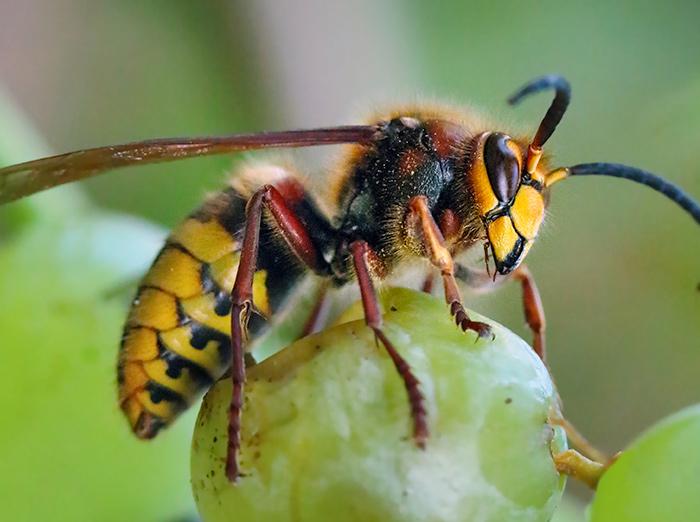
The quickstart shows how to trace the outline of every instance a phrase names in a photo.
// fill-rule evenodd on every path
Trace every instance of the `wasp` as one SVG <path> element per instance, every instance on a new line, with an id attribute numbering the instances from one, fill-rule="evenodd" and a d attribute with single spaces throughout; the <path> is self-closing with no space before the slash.
<path id="1" fill-rule="evenodd" d="M 362 125 L 188 139 L 159 139 L 79 151 L 0 168 L 0 203 L 117 168 L 254 149 L 346 144 L 346 155 L 335 172 L 335 191 L 326 213 L 292 166 L 266 165 L 246 168 L 229 186 L 206 201 L 172 232 L 140 285 L 126 321 L 118 361 L 119 402 L 136 436 L 151 439 L 216 381 L 230 373 L 233 385 L 229 416 L 226 473 L 231 482 L 239 477 L 238 455 L 246 366 L 246 342 L 263 331 L 267 323 L 257 317 L 273 318 L 288 305 L 290 294 L 310 272 L 327 288 L 358 284 L 366 322 L 393 362 L 406 388 L 415 443 L 422 448 L 429 437 L 429 423 L 419 380 L 384 331 L 375 286 L 414 258 L 428 259 L 425 290 L 436 272 L 441 277 L 447 306 L 458 327 L 479 339 L 492 337 L 489 325 L 472 319 L 463 306 L 458 281 L 470 287 L 487 285 L 498 276 L 521 283 L 525 316 L 534 337 L 533 349 L 545 360 L 545 317 L 536 284 L 523 262 L 542 225 L 553 184 L 571 177 L 597 175 L 619 177 L 645 185 L 673 200 L 700 225 L 700 205 L 672 183 L 642 169 L 611 163 L 588 163 L 552 169 L 542 149 L 562 119 L 570 101 L 571 86 L 562 76 L 546 75 L 527 83 L 508 100 L 512 104 L 539 91 L 552 90 L 555 95 L 534 136 L 512 137 L 467 112 L 442 107 L 418 107 L 394 111 Z M 483 245 L 486 270 L 454 261 L 462 253 Z M 307 325 L 317 324 L 324 293 L 320 291 L 319 304 L 312 309 Z"/>

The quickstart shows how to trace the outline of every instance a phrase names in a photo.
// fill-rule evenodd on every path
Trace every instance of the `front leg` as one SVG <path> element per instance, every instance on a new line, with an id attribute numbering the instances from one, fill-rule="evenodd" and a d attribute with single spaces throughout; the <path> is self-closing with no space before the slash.
<path id="1" fill-rule="evenodd" d="M 443 236 L 429 209 L 426 196 L 416 196 L 409 201 L 409 212 L 406 220 L 408 231 L 412 238 L 420 244 L 424 253 L 433 265 L 440 270 L 444 286 L 445 298 L 457 325 L 465 331 L 470 330 L 476 332 L 479 338 L 492 338 L 493 336 L 490 326 L 484 323 L 471 320 L 462 304 L 458 287 L 455 280 L 454 262 L 450 253 L 446 247 Z"/>
<path id="2" fill-rule="evenodd" d="M 495 283 L 487 272 L 471 269 L 458 264 L 455 271 L 456 277 L 470 288 L 477 290 L 492 290 L 511 278 L 521 283 L 523 309 L 526 321 L 533 335 L 532 348 L 546 365 L 546 353 L 545 330 L 546 326 L 545 315 L 539 291 L 532 275 L 526 266 L 522 265 L 510 274 Z"/>
<path id="3" fill-rule="evenodd" d="M 521 283 L 523 306 L 526 321 L 533 334 L 533 342 L 532 347 L 542 361 L 546 363 L 546 353 L 545 332 L 546 324 L 544 310 L 540 294 L 533 277 L 528 269 L 525 265 L 522 265 L 512 273 L 512 277 Z"/>

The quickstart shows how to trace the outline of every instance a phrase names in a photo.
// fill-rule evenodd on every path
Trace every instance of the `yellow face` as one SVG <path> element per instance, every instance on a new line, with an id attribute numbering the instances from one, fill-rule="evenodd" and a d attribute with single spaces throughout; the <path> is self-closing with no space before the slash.
<path id="1" fill-rule="evenodd" d="M 484 133 L 478 140 L 477 148 L 470 175 L 470 180 L 474 199 L 485 228 L 495 262 L 497 271 L 502 274 L 506 274 L 518 267 L 531 247 L 543 220 L 545 211 L 545 205 L 543 193 L 545 189 L 544 176 L 538 168 L 532 175 L 523 167 L 527 148 L 503 133 Z"/>

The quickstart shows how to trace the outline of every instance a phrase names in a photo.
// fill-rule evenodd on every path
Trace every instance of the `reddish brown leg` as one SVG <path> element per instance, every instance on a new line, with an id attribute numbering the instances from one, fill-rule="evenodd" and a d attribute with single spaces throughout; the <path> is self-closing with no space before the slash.
<path id="1" fill-rule="evenodd" d="M 533 334 L 533 349 L 545 363 L 546 355 L 545 330 L 546 324 L 541 298 L 533 277 L 524 264 L 506 277 L 495 283 L 491 279 L 486 272 L 465 267 L 461 265 L 456 265 L 456 277 L 468 286 L 477 290 L 494 289 L 510 278 L 514 278 L 521 283 L 523 305 L 526 321 Z"/>
<path id="2" fill-rule="evenodd" d="M 512 273 L 512 277 L 521 283 L 523 304 L 526 321 L 533 334 L 533 349 L 547 366 L 546 355 L 545 330 L 546 324 L 544 310 L 539 292 L 532 275 L 525 265 L 522 265 Z M 597 463 L 605 463 L 608 459 L 607 455 L 591 444 L 571 422 L 562 417 L 552 421 L 563 427 L 571 444 L 575 447 L 584 455 Z M 574 454 L 570 451 L 564 453 L 570 456 Z M 589 485 L 593 484 L 589 480 Z"/>
<path id="3" fill-rule="evenodd" d="M 454 263 L 451 255 L 446 247 L 444 238 L 429 209 L 426 196 L 415 196 L 409 203 L 409 213 L 407 217 L 409 232 L 424 247 L 426 255 L 433 265 L 441 271 L 444 285 L 445 298 L 457 325 L 465 331 L 470 330 L 476 332 L 479 338 L 489 338 L 493 337 L 490 326 L 484 323 L 471 320 L 463 307 L 454 274 Z"/>
<path id="4" fill-rule="evenodd" d="M 434 286 L 434 275 L 432 271 L 426 275 L 423 283 L 421 289 L 424 293 L 432 294 L 432 293 Z"/>
<path id="5" fill-rule="evenodd" d="M 376 293 L 370 276 L 368 256 L 373 253 L 366 241 L 357 240 L 351 243 L 349 247 L 352 255 L 361 295 L 367 325 L 372 329 L 392 360 L 398 372 L 402 378 L 408 395 L 413 423 L 413 436 L 416 444 L 423 449 L 428 436 L 427 414 L 419 381 L 413 373 L 409 365 L 401 356 L 382 330 L 382 317 Z"/>
<path id="6" fill-rule="evenodd" d="M 544 362 L 546 362 L 546 354 L 545 331 L 546 325 L 544 311 L 541 298 L 533 277 L 528 269 L 525 265 L 522 265 L 513 272 L 512 276 L 521 283 L 523 304 L 526 321 L 533 334 L 533 349 Z"/>
<path id="7" fill-rule="evenodd" d="M 240 444 L 241 411 L 243 404 L 243 391 L 245 380 L 244 347 L 248 321 L 253 305 L 252 289 L 258 254 L 260 230 L 263 208 L 267 209 L 274 219 L 279 231 L 300 260 L 313 269 L 318 269 L 320 265 L 319 257 L 309 235 L 304 226 L 294 213 L 286 204 L 280 193 L 272 185 L 266 185 L 254 194 L 248 203 L 246 214 L 246 223 L 238 270 L 232 291 L 231 328 L 232 361 L 231 372 L 233 388 L 229 413 L 228 442 L 226 473 L 230 481 L 235 482 L 239 475 L 237 456 Z"/>
<path id="8" fill-rule="evenodd" d="M 306 322 L 299 338 L 302 338 L 319 331 L 323 328 L 328 317 L 329 307 L 330 302 L 327 298 L 327 290 L 324 286 L 320 291 L 313 309 Z"/>

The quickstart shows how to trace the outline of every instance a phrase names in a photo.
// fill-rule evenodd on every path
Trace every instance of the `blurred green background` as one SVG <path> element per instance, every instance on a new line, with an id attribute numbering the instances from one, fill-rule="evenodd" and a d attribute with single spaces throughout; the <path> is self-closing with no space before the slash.
<path id="1" fill-rule="evenodd" d="M 0 3 L 0 84 L 38 129 L 52 150 L 61 151 L 160 136 L 196 135 L 354 123 L 374 107 L 423 99 L 441 99 L 475 106 L 518 128 L 535 129 L 550 99 L 546 95 L 510 110 L 504 99 L 523 82 L 543 73 L 561 72 L 573 83 L 573 104 L 547 147 L 559 165 L 600 160 L 622 162 L 658 172 L 700 198 L 698 147 L 700 143 L 700 5 L 696 2 L 537 2 L 376 2 L 274 1 L 239 2 L 34 0 Z M 549 360 L 569 417 L 597 444 L 611 452 L 625 446 L 646 425 L 700 398 L 697 375 L 700 367 L 700 232 L 691 219 L 663 197 L 635 184 L 606 178 L 568 180 L 554 189 L 548 224 L 527 260 L 540 288 L 547 313 Z M 219 187 L 232 159 L 212 158 L 117 172 L 81 184 L 99 205 L 172 226 L 198 204 L 204 194 Z M 519 289 L 509 286 L 494 294 L 467 299 L 469 305 L 530 338 L 523 325 Z M 294 153 L 314 166 L 309 173 L 314 181 L 324 183 L 323 155 Z"/>

